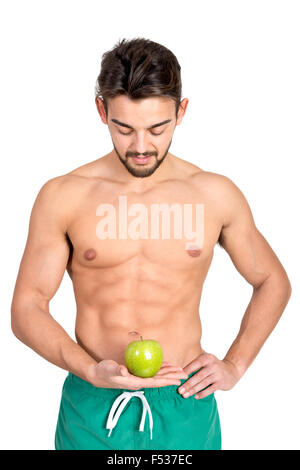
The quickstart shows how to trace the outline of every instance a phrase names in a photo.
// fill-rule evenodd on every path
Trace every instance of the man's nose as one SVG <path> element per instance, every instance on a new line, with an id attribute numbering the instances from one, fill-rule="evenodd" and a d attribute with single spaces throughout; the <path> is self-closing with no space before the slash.
<path id="1" fill-rule="evenodd" d="M 148 150 L 149 150 L 149 140 L 145 134 L 143 133 L 137 133 L 135 137 L 134 147 L 136 152 L 140 154 L 142 154 Z"/>

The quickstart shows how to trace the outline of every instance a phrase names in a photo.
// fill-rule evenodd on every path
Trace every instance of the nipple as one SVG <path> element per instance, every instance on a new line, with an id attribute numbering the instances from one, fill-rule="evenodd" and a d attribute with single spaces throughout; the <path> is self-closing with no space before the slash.
<path id="1" fill-rule="evenodd" d="M 191 243 L 187 244 L 186 250 L 189 256 L 194 257 L 198 257 L 199 255 L 200 257 L 201 251 L 200 247 L 196 244 L 189 244 Z"/>
<path id="2" fill-rule="evenodd" d="M 97 255 L 95 250 L 93 249 L 89 249 L 84 252 L 84 257 L 88 260 L 92 260 L 96 258 L 96 254 Z"/>

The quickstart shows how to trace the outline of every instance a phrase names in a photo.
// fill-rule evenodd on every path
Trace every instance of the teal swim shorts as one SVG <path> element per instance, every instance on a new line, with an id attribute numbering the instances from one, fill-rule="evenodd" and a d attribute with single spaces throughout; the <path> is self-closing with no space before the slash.
<path id="1" fill-rule="evenodd" d="M 74 375 L 69 373 L 63 385 L 62 393 L 55 435 L 55 450 L 190 450 L 221 450 L 221 432 L 219 415 L 214 393 L 202 399 L 196 400 L 193 396 L 184 399 L 178 391 L 179 385 L 134 390 L 106 388 L 98 388 Z M 188 379 L 178 379 L 183 383 Z M 197 371 L 189 374 L 190 378 Z"/>

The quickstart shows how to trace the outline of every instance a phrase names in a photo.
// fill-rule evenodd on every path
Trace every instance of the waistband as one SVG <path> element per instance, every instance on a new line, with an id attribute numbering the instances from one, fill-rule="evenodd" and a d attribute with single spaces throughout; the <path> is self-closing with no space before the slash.
<path id="1" fill-rule="evenodd" d="M 110 388 L 96 387 L 90 383 L 73 374 L 70 371 L 66 379 L 66 383 L 68 383 L 72 386 L 79 387 L 83 391 L 89 394 L 92 394 L 99 397 L 116 398 L 120 393 L 127 392 L 132 392 L 133 390 L 122 388 Z M 179 385 L 168 385 L 168 386 L 149 388 L 141 388 L 135 391 L 139 391 L 143 390 L 144 394 L 147 398 L 166 399 L 173 397 L 177 394 L 177 395 L 182 396 L 178 391 Z M 179 379 L 181 385 L 185 382 L 198 371 L 198 370 L 189 374 L 187 379 Z"/>

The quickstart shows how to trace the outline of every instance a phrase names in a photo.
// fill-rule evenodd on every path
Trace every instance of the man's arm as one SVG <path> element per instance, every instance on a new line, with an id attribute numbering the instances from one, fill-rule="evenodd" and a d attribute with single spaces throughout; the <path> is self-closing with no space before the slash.
<path id="1" fill-rule="evenodd" d="M 16 337 L 51 363 L 71 372 L 85 380 L 91 381 L 91 375 L 97 362 L 74 341 L 51 315 L 49 309 L 49 302 L 56 292 L 64 275 L 69 255 L 69 248 L 66 236 L 66 203 L 62 193 L 65 183 L 63 176 L 48 181 L 40 190 L 33 207 L 30 219 L 28 236 L 15 287 L 11 309 L 11 324 L 12 330 Z"/>
<path id="2" fill-rule="evenodd" d="M 239 273 L 253 286 L 253 293 L 249 304 L 244 314 L 239 332 L 233 343 L 225 356 L 224 361 L 228 361 L 235 365 L 241 377 L 254 359 L 279 320 L 291 296 L 291 285 L 286 272 L 276 255 L 268 243 L 256 227 L 249 205 L 243 194 L 235 184 L 228 178 L 223 176 L 220 183 L 221 184 L 223 224 L 219 241 L 220 245 L 226 250 Z"/>

